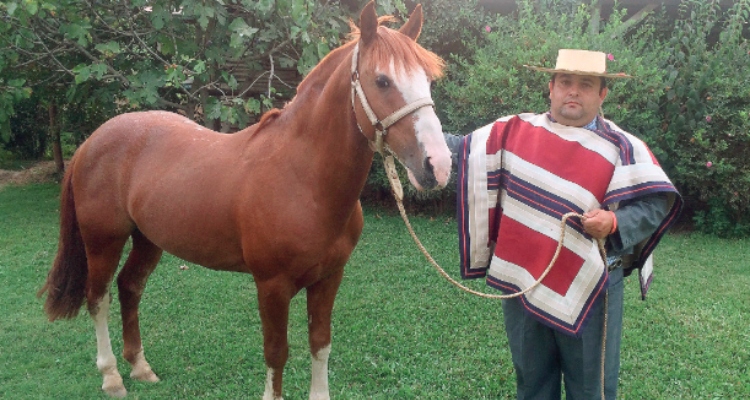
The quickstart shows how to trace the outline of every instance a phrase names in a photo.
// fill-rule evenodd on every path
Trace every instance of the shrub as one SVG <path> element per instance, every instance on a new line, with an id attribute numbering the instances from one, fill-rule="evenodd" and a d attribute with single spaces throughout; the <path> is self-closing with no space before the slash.
<path id="1" fill-rule="evenodd" d="M 559 48 L 578 48 L 603 51 L 614 56 L 608 65 L 611 72 L 626 72 L 636 78 L 611 80 L 608 98 L 604 104 L 604 114 L 626 130 L 642 138 L 651 148 L 675 184 L 697 210 L 687 210 L 687 215 L 694 213 L 697 228 L 710 233 L 732 235 L 750 235 L 750 162 L 745 155 L 750 141 L 750 74 L 744 72 L 750 64 L 750 47 L 741 34 L 750 14 L 750 0 L 736 1 L 727 11 L 722 11 L 718 1 L 684 0 L 680 6 L 680 13 L 671 30 L 666 15 L 651 15 L 634 28 L 624 21 L 627 10 L 616 8 L 599 30 L 588 28 L 595 25 L 588 6 L 562 0 L 550 0 L 542 13 L 531 0 L 518 1 L 518 14 L 499 17 L 486 27 L 484 40 L 469 44 L 465 52 L 450 56 L 448 77 L 437 86 L 435 93 L 437 107 L 445 130 L 465 134 L 502 116 L 524 112 L 544 112 L 548 107 L 547 74 L 524 69 L 523 64 L 552 66 Z"/>
<path id="2" fill-rule="evenodd" d="M 685 195 L 695 197 L 706 209 L 695 214 L 696 228 L 709 233 L 733 236 L 750 233 L 750 219 L 746 216 L 750 210 L 750 161 L 747 157 L 750 140 L 750 74 L 746 73 L 750 61 L 750 47 L 742 35 L 743 26 L 747 23 L 750 4 L 747 0 L 738 1 L 724 13 L 716 1 L 685 0 L 681 6 L 681 14 L 676 24 L 673 36 L 667 41 L 664 68 L 667 73 L 666 92 L 661 111 L 663 119 L 662 133 L 657 142 L 665 156 L 663 161 L 670 175 Z"/>
<path id="3" fill-rule="evenodd" d="M 469 56 L 451 56 L 449 79 L 439 84 L 436 91 L 436 103 L 446 130 L 467 133 L 502 116 L 524 112 L 542 112 L 548 109 L 548 88 L 549 74 L 528 70 L 523 65 L 553 66 L 559 48 L 578 48 L 602 51 L 615 57 L 610 63 L 610 70 L 635 75 L 635 79 L 614 80 L 610 82 L 610 93 L 604 107 L 605 115 L 610 116 L 626 129 L 637 134 L 644 131 L 651 133 L 659 120 L 656 106 L 663 89 L 661 82 L 663 74 L 655 60 L 660 56 L 654 45 L 654 22 L 650 19 L 624 37 L 622 33 L 625 10 L 615 10 L 598 33 L 588 33 L 587 28 L 591 22 L 590 12 L 587 6 L 575 6 L 566 1 L 555 1 L 541 13 L 534 8 L 533 1 L 519 1 L 518 15 L 499 16 L 488 28 L 486 45 L 468 51 Z"/>

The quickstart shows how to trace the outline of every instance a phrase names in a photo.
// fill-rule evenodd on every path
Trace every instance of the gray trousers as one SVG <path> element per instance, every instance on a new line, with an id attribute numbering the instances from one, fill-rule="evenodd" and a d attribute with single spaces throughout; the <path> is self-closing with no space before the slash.
<path id="1" fill-rule="evenodd" d="M 567 400 L 584 400 L 601 399 L 601 357 L 604 316 L 604 301 L 600 301 L 593 310 L 580 338 L 576 338 L 559 332 L 540 323 L 525 313 L 519 299 L 511 299 L 502 301 L 506 329 L 517 379 L 517 399 L 522 400 L 553 400 L 561 398 L 561 387 L 563 380 Z M 607 400 L 616 399 L 620 359 L 620 346 L 622 330 L 623 306 L 623 269 L 619 268 L 610 272 L 605 363 L 605 395 Z"/>

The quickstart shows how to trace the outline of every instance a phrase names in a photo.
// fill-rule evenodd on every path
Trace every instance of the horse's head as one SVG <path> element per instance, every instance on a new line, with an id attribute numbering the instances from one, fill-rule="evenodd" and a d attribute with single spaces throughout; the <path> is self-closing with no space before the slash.
<path id="1" fill-rule="evenodd" d="M 352 64 L 353 102 L 357 121 L 366 137 L 373 142 L 377 142 L 377 131 L 387 131 L 381 140 L 408 170 L 410 180 L 417 189 L 429 189 L 446 186 L 450 174 L 451 162 L 450 152 L 443 137 L 441 124 L 433 108 L 430 89 L 432 82 L 442 75 L 443 62 L 437 55 L 421 47 L 415 42 L 421 31 L 423 20 L 421 5 L 417 6 L 407 22 L 397 31 L 379 25 L 381 21 L 390 20 L 386 17 L 379 20 L 374 10 L 374 2 L 369 2 L 360 15 L 359 41 L 354 49 Z"/>

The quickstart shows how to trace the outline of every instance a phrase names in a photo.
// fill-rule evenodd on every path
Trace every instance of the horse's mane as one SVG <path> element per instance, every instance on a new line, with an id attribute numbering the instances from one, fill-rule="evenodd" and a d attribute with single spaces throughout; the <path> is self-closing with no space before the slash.
<path id="1" fill-rule="evenodd" d="M 255 131 L 257 133 L 269 124 L 276 120 L 281 114 L 282 110 L 275 108 L 273 108 L 262 115 L 258 123 L 257 127 Z"/>
<path id="2" fill-rule="evenodd" d="M 366 68 L 373 68 L 378 65 L 384 65 L 394 59 L 396 68 L 402 67 L 407 70 L 418 67 L 424 68 L 433 80 L 442 76 L 445 65 L 444 60 L 436 54 L 422 47 L 412 40 L 407 40 L 397 31 L 383 25 L 396 21 L 394 16 L 380 16 L 378 20 L 377 38 L 369 51 L 371 55 L 368 62 L 362 66 Z M 351 31 L 346 37 L 351 41 L 358 40 L 360 36 L 360 30 L 351 19 L 349 23 Z"/>

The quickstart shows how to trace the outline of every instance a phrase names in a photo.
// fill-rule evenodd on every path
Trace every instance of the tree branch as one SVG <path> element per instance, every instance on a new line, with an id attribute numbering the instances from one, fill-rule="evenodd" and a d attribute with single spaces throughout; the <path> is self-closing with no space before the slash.
<path id="1" fill-rule="evenodd" d="M 625 34 L 628 30 L 642 21 L 653 11 L 659 6 L 653 3 L 645 6 L 630 18 L 621 25 L 618 28 L 611 36 L 613 39 Z"/>

